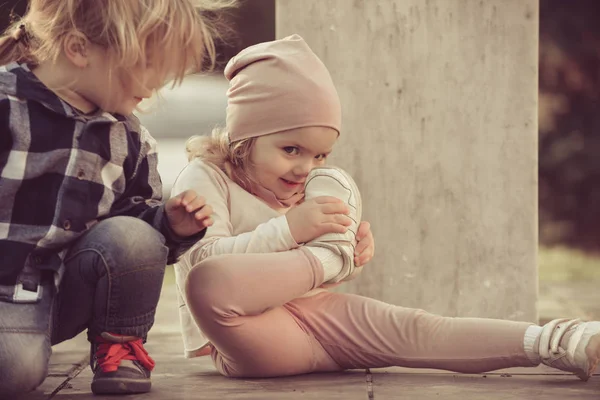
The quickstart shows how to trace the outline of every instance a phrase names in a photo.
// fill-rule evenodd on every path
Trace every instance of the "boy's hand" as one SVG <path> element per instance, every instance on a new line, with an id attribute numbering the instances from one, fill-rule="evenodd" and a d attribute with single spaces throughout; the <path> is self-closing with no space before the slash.
<path id="1" fill-rule="evenodd" d="M 364 266 L 366 264 L 373 258 L 375 248 L 373 235 L 370 229 L 370 224 L 364 220 L 360 225 L 356 237 L 357 241 L 357 245 L 355 251 L 355 265 L 358 267 Z"/>
<path id="2" fill-rule="evenodd" d="M 197 194 L 194 190 L 187 190 L 174 197 L 170 198 L 165 204 L 165 211 L 172 230 L 180 237 L 187 237 L 196 234 L 205 229 L 213 224 L 212 218 L 210 217 L 213 211 L 211 206 L 206 204 L 205 199 Z"/>

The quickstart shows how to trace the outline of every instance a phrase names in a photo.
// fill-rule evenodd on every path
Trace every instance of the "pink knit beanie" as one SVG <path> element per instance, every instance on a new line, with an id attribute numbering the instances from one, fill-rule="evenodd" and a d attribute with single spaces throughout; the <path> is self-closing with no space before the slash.
<path id="1" fill-rule="evenodd" d="M 246 48 L 228 62 L 224 72 L 230 84 L 227 94 L 228 100 L 226 124 L 231 142 L 301 127 L 314 126 L 330 127 L 340 132 L 341 124 L 341 110 L 340 101 L 328 70 L 300 36 L 293 35 L 283 39 L 262 43 Z"/>

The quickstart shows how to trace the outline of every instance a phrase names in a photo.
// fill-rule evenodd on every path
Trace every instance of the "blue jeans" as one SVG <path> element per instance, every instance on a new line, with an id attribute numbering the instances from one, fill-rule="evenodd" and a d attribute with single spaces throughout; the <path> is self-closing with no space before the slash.
<path id="1" fill-rule="evenodd" d="M 145 338 L 153 323 L 162 285 L 168 250 L 164 243 L 164 237 L 146 222 L 132 217 L 114 217 L 98 223 L 74 243 L 64 261 L 66 269 L 57 294 L 52 276 L 42 280 L 42 297 L 37 303 L 21 304 L 0 301 L 0 399 L 34 390 L 46 378 L 52 345 L 72 338 L 87 329 L 90 342 L 103 331 Z"/>

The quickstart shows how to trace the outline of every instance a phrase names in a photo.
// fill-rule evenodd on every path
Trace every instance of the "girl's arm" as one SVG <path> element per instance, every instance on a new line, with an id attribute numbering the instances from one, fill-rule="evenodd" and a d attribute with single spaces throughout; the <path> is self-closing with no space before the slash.
<path id="1" fill-rule="evenodd" d="M 223 176 L 212 167 L 197 159 L 189 163 L 179 176 L 173 188 L 172 195 L 191 189 L 206 198 L 206 203 L 213 207 L 213 216 L 214 224 L 208 229 L 204 238 L 192 246 L 185 256 L 192 265 L 197 263 L 210 256 L 228 254 L 251 253 L 263 253 L 287 251 L 298 247 L 290 232 L 287 220 L 284 215 L 270 219 L 259 225 L 252 231 L 239 234 L 234 236 L 230 216 L 230 194 L 228 183 Z M 252 207 L 243 212 L 252 213 Z"/>

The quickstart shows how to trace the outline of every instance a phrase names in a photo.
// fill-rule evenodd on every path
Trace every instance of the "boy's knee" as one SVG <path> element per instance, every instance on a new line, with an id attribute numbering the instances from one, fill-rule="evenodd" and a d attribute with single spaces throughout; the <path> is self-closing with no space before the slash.
<path id="1" fill-rule="evenodd" d="M 140 265 L 140 263 L 149 265 L 153 264 L 166 266 L 168 250 L 166 246 L 164 237 L 153 227 L 146 222 L 134 217 L 119 216 L 104 220 L 94 227 L 94 241 L 98 240 L 104 248 L 110 249 L 111 257 L 117 260 L 120 265 Z"/>
<path id="2" fill-rule="evenodd" d="M 35 390 L 44 380 L 47 375 L 48 366 L 50 351 L 49 345 L 45 339 L 44 335 L 35 335 L 35 340 L 28 340 L 27 342 L 20 340 L 8 340 L 0 335 L 0 340 L 4 341 L 0 345 L 0 399 L 9 398 Z M 17 336 L 12 334 L 9 336 Z"/>

